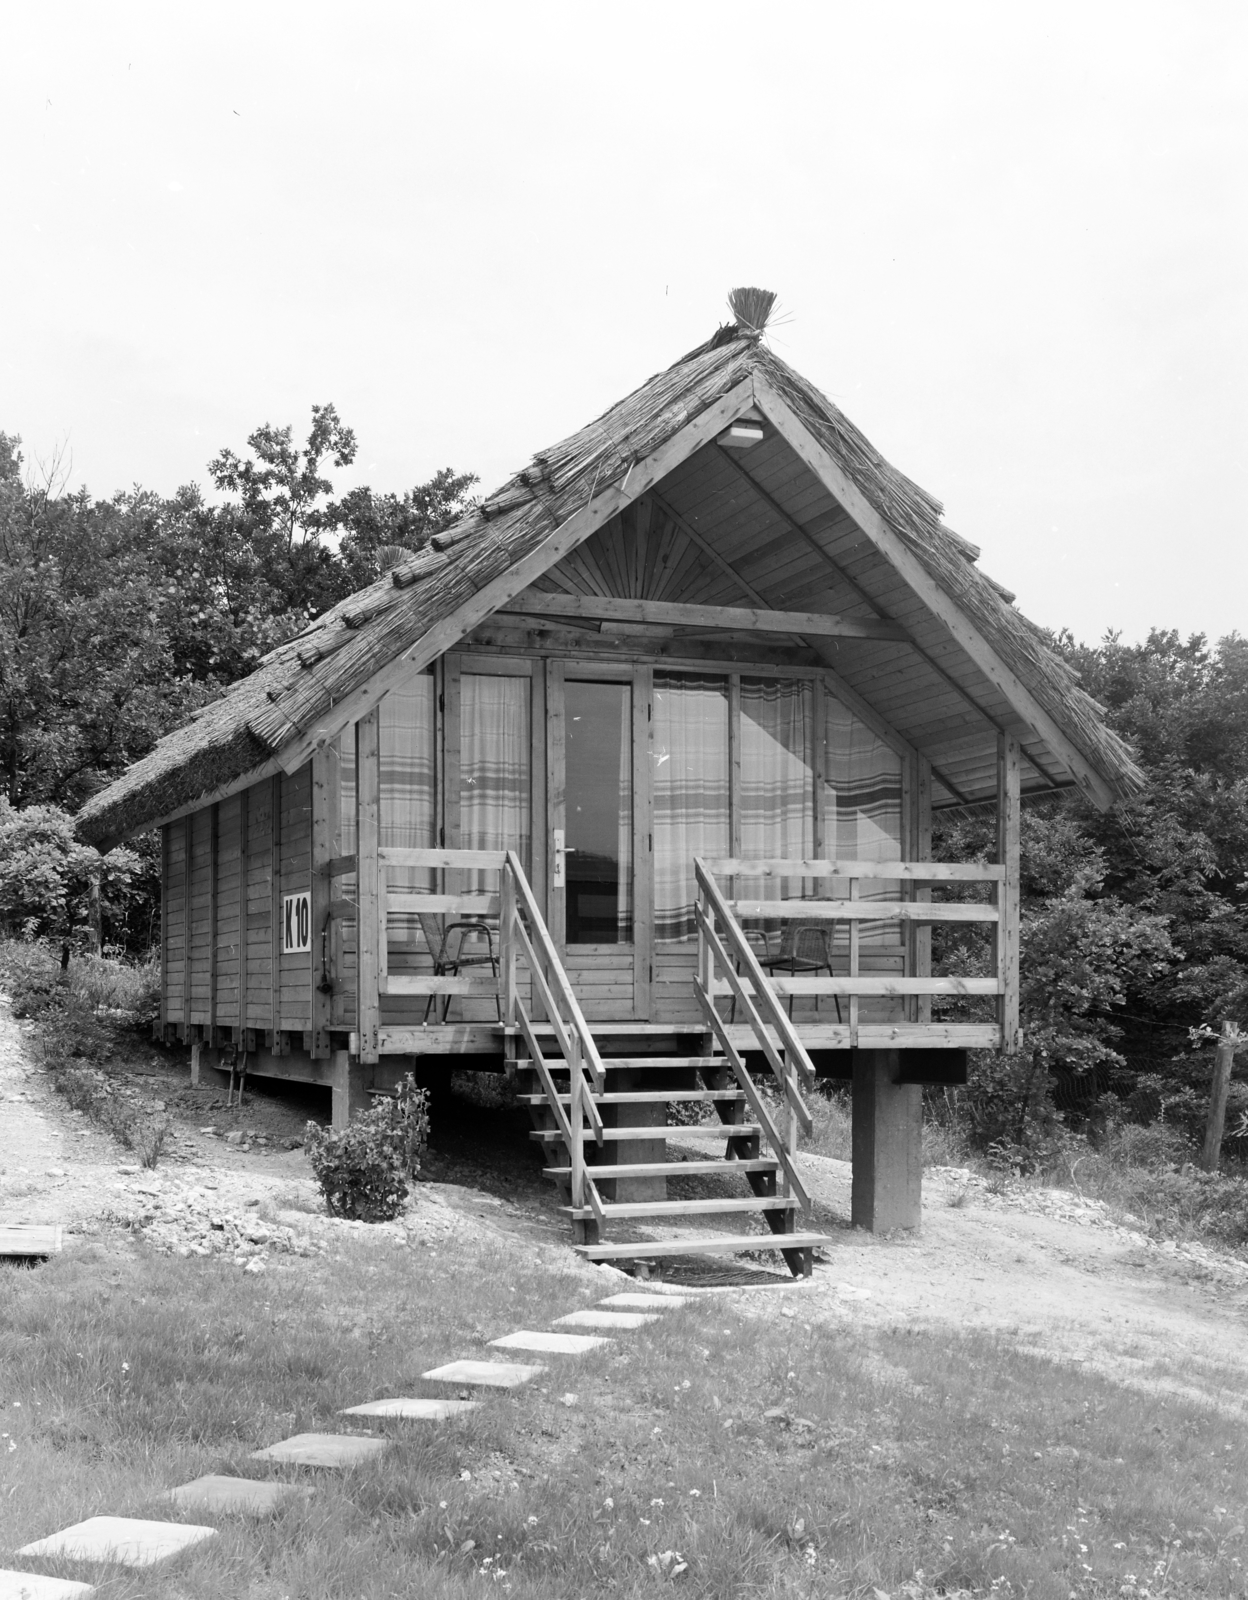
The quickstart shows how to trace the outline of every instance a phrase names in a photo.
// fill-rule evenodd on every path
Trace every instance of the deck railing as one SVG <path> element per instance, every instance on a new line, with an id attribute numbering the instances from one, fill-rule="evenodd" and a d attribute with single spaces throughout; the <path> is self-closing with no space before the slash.
<path id="1" fill-rule="evenodd" d="M 602 1222 L 598 1192 L 586 1176 L 585 1141 L 603 1142 L 603 1123 L 591 1089 L 604 1087 L 605 1076 L 601 1058 L 517 853 L 510 851 L 422 848 L 379 848 L 377 852 L 375 974 L 371 985 L 364 960 L 359 961 L 356 1042 L 368 1041 L 367 1011 L 385 996 L 425 999 L 429 1007 L 463 998 L 486 999 L 502 1024 L 522 1034 L 557 1125 L 570 1151 L 573 1206 L 589 1206 Z M 425 934 L 434 971 L 409 973 L 390 971 L 390 921 L 417 917 Z M 473 967 L 465 971 L 456 949 L 446 949 L 445 930 L 454 922 L 480 925 Z M 446 875 L 497 874 L 497 889 L 455 891 Z M 357 901 L 333 900 L 330 917 L 362 923 L 363 912 Z M 541 1049 L 535 1024 L 544 1022 L 550 1026 L 563 1063 L 559 1065 Z M 409 881 L 392 882 L 397 874 L 408 880 L 413 872 L 429 873 L 442 887 L 413 887 Z M 356 857 L 343 857 L 328 864 L 331 878 L 356 871 Z M 552 1068 L 569 1073 L 567 1107 L 552 1074 Z M 480 941 L 485 940 L 494 957 L 482 959 Z M 362 958 L 371 942 L 356 935 Z M 527 970 L 529 1001 L 521 980 L 521 964 Z"/>
<path id="2" fill-rule="evenodd" d="M 957 1044 L 1008 1047 L 1013 1035 L 1006 1020 L 1017 1013 L 1016 943 L 999 937 L 1006 899 L 1006 868 L 999 864 L 883 861 L 716 858 L 697 862 L 700 994 L 709 1020 L 718 998 L 730 997 L 761 1041 L 768 1029 L 779 1038 L 789 1059 L 799 1060 L 787 1035 L 794 1032 L 784 1002 L 797 997 L 830 997 L 847 1000 L 847 1016 L 834 1028 L 820 1027 L 821 1042 L 853 1048 Z M 859 930 L 865 922 L 916 927 L 940 922 L 992 925 L 992 974 L 985 976 L 932 976 L 926 973 L 862 974 Z M 847 925 L 846 973 L 809 975 L 766 973 L 741 924 L 760 921 L 798 921 L 808 924 Z M 874 999 L 929 1000 L 935 996 L 996 998 L 998 1023 L 949 1025 L 922 1020 L 863 1024 L 859 1001 Z M 785 881 L 845 882 L 845 898 L 740 898 L 723 893 L 716 879 Z M 864 882 L 916 889 L 921 885 L 990 885 L 993 903 L 933 902 L 928 897 L 892 900 L 858 899 L 857 888 Z"/>

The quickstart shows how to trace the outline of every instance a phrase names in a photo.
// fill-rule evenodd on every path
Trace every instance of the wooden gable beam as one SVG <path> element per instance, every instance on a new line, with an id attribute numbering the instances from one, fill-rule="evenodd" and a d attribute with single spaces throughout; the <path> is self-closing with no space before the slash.
<path id="1" fill-rule="evenodd" d="M 646 456 L 635 461 L 618 483 L 604 488 L 553 530 L 538 547 L 503 574 L 484 585 L 466 602 L 433 626 L 405 652 L 397 656 L 276 753 L 283 770 L 293 772 L 346 727 L 368 713 L 392 689 L 450 649 L 482 621 L 510 601 L 624 507 L 632 503 L 697 450 L 708 443 L 753 404 L 754 379 L 746 377 Z"/>
<path id="2" fill-rule="evenodd" d="M 899 625 L 877 619 L 753 608 L 690 604 L 592 595 L 576 595 L 528 588 L 499 609 L 529 615 L 541 615 L 769 633 L 906 642 L 907 635 Z"/>
<path id="3" fill-rule="evenodd" d="M 827 568 L 882 620 L 895 621 L 883 607 L 821 546 L 812 533 L 787 511 L 753 476 L 732 452 L 717 446 L 721 456 L 756 497 L 807 544 Z M 978 716 L 987 722 L 997 735 L 1006 732 L 1005 726 L 987 709 L 906 631 L 905 635 L 910 647 L 920 660 Z M 1056 780 L 1035 757 L 1023 750 L 1023 757 L 1046 783 L 1053 784 Z"/>
<path id="4" fill-rule="evenodd" d="M 764 375 L 755 373 L 755 396 L 766 417 L 852 518 L 858 527 L 944 626 L 980 670 L 1011 704 L 1016 712 L 1061 760 L 1083 791 L 1101 810 L 1109 810 L 1115 799 L 1113 791 L 1052 716 L 1006 663 L 855 485 L 829 451 L 808 432 Z"/>

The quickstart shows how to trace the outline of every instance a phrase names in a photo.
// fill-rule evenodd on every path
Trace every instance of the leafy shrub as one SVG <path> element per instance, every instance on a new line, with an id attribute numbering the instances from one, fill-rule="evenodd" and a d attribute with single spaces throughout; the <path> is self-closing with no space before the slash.
<path id="1" fill-rule="evenodd" d="M 378 1098 L 370 1109 L 354 1118 L 346 1128 L 337 1130 L 309 1122 L 305 1134 L 305 1147 L 330 1215 L 367 1221 L 389 1220 L 400 1212 L 411 1180 L 418 1174 L 428 1132 L 427 1095 L 408 1073 L 392 1097 Z"/>
<path id="2" fill-rule="evenodd" d="M 45 944 L 7 939 L 0 947 L 0 978 L 3 982 L 15 1017 L 32 1018 L 40 1016 L 66 988 L 67 980 L 61 968 L 59 959 Z"/>

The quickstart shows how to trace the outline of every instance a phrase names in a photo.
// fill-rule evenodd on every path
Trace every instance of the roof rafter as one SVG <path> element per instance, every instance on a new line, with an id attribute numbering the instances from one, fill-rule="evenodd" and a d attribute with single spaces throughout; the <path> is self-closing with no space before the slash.
<path id="1" fill-rule="evenodd" d="M 1114 793 L 1039 701 L 977 630 L 956 603 L 934 579 L 823 446 L 807 430 L 764 374 L 755 372 L 755 396 L 760 409 L 848 513 L 863 532 L 953 636 L 979 668 L 1023 718 L 1063 762 L 1081 788 L 1101 810 L 1107 810 L 1114 804 Z"/>
<path id="2" fill-rule="evenodd" d="M 719 453 L 752 490 L 758 499 L 767 505 L 787 526 L 804 540 L 829 569 L 883 620 L 894 622 L 902 631 L 905 642 L 935 674 L 998 733 L 1010 731 L 923 648 L 906 628 L 894 618 L 818 543 L 813 534 L 795 518 L 753 477 L 739 460 L 723 447 L 716 445 Z M 1048 785 L 1058 781 L 1019 742 L 1023 757 Z"/>

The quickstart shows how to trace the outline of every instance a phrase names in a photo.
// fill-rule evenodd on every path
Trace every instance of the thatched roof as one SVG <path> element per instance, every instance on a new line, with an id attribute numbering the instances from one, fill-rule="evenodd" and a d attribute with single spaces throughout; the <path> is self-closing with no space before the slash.
<path id="1" fill-rule="evenodd" d="M 884 460 L 835 405 L 748 332 L 729 327 L 635 391 L 589 426 L 546 451 L 412 559 L 326 613 L 300 635 L 271 652 L 250 676 L 232 687 L 85 805 L 77 823 L 84 838 L 100 844 L 133 834 L 263 766 L 398 656 L 414 655 L 434 625 L 453 615 L 485 585 L 505 574 L 597 495 L 625 484 L 632 468 L 744 381 L 760 373 L 976 629 L 1040 704 L 1114 795 L 1126 796 L 1141 782 L 1126 745 L 1107 729 L 1100 709 L 1046 643 L 1044 634 L 1009 603 L 1012 597 L 976 568 L 976 548 L 941 525 L 941 505 Z"/>

